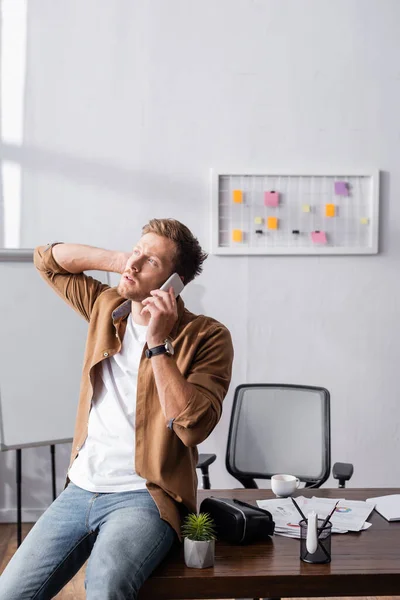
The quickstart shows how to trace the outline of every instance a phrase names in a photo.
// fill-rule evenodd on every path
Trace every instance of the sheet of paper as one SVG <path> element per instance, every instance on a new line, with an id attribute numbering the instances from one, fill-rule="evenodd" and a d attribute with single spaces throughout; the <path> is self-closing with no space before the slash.
<path id="1" fill-rule="evenodd" d="M 261 500 L 257 502 L 258 506 L 267 510 L 272 514 L 275 525 L 275 534 L 298 538 L 300 537 L 300 529 L 299 524 L 301 517 L 289 497 L 281 499 Z"/>
<path id="2" fill-rule="evenodd" d="M 257 224 L 262 224 L 263 220 L 263 218 L 259 216 L 256 216 L 254 219 L 254 223 Z"/>
<path id="3" fill-rule="evenodd" d="M 266 509 L 272 513 L 275 524 L 275 533 L 278 535 L 283 535 L 289 537 L 300 538 L 300 528 L 299 524 L 302 518 L 290 498 L 279 499 L 263 500 L 257 501 L 258 506 Z M 342 533 L 347 531 L 332 526 L 332 533 Z M 297 502 L 304 497 L 295 498 Z M 308 512 L 304 515 L 307 516 Z"/>
<path id="4" fill-rule="evenodd" d="M 345 499 L 309 498 L 298 496 L 296 501 L 304 515 L 307 517 L 309 512 L 315 510 L 320 518 L 324 519 L 330 514 L 336 503 L 339 499 L 339 503 L 334 514 L 331 518 L 332 528 L 332 533 L 345 533 L 349 531 L 360 531 L 367 528 L 369 525 L 365 526 L 366 519 L 374 508 L 374 504 L 369 504 L 363 501 L 346 501 Z M 271 512 L 275 525 L 275 534 L 296 538 L 300 537 L 300 530 L 299 523 L 302 518 L 290 498 L 262 500 L 257 501 L 258 506 L 266 509 Z"/>
<path id="5" fill-rule="evenodd" d="M 309 204 L 304 204 L 302 207 L 303 212 L 308 213 L 311 211 L 311 208 Z"/>
<path id="6" fill-rule="evenodd" d="M 400 520 L 400 494 L 391 494 L 387 495 L 368 499 L 367 501 L 375 504 L 375 508 L 385 519 L 390 520 Z"/>
<path id="7" fill-rule="evenodd" d="M 349 501 L 344 499 L 340 499 L 339 503 L 331 519 L 332 526 L 339 529 L 346 529 L 350 531 L 360 531 L 368 517 L 374 509 L 374 504 L 363 501 Z M 335 500 L 314 497 L 310 499 L 302 497 L 299 505 L 305 514 L 311 510 L 315 510 L 319 517 L 325 518 L 331 511 L 336 502 Z"/>

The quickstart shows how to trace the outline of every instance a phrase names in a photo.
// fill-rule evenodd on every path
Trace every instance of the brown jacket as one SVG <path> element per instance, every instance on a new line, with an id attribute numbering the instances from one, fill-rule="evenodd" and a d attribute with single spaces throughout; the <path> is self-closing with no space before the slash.
<path id="1" fill-rule="evenodd" d="M 146 480 L 146 485 L 158 507 L 161 518 L 169 522 L 180 537 L 181 516 L 188 511 L 196 511 L 197 474 L 196 469 L 198 454 L 196 446 L 208 437 L 221 417 L 222 403 L 230 384 L 233 353 L 230 332 L 216 320 L 202 315 L 196 316 L 185 309 L 182 299 L 178 297 L 178 319 L 170 335 L 173 341 L 175 353 L 171 360 L 175 360 L 180 371 L 193 388 L 193 395 L 182 412 L 175 418 L 170 429 L 161 408 L 150 359 L 146 358 L 143 350 L 139 368 L 136 405 L 136 438 L 135 471 Z M 34 263 L 40 274 L 55 291 L 82 316 L 89 322 L 78 407 L 70 463 L 70 467 L 87 437 L 88 425 L 96 367 L 102 360 L 119 352 L 124 335 L 127 317 L 131 309 L 131 301 L 125 301 L 116 290 L 84 274 L 71 274 L 58 264 L 52 255 L 52 245 L 35 248 Z M 67 476 L 65 487 L 70 483 Z"/>

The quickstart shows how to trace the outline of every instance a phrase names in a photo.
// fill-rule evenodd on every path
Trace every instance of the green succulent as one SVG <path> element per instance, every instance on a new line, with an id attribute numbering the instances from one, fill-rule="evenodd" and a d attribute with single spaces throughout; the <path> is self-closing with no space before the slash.
<path id="1" fill-rule="evenodd" d="M 182 533 L 184 537 L 194 541 L 210 541 L 216 539 L 215 523 L 208 513 L 199 513 L 198 515 L 194 513 L 190 513 L 184 520 L 182 527 Z"/>

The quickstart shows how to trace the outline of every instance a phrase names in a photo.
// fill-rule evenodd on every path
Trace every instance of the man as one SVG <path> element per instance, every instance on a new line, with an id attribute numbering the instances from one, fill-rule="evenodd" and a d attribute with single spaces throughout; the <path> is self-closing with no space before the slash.
<path id="1" fill-rule="evenodd" d="M 85 580 L 86 597 L 90 600 L 134 599 L 141 585 L 180 537 L 181 516 L 196 510 L 197 474 L 197 445 L 206 439 L 220 419 L 223 400 L 229 387 L 233 355 L 231 336 L 225 327 L 213 319 L 187 311 L 181 298 L 175 299 L 172 287 L 167 292 L 158 289 L 176 271 L 185 285 L 201 272 L 206 255 L 189 229 L 174 219 L 153 219 L 143 229 L 140 241 L 129 254 L 79 245 L 58 243 L 35 249 L 34 263 L 41 275 L 57 293 L 89 322 L 88 335 L 70 465 L 64 490 L 39 519 L 11 560 L 0 579 L 0 600 L 45 600 L 54 597 L 75 574 L 89 557 Z M 93 269 L 123 273 L 118 288 L 112 288 L 84 274 Z M 57 323 L 48 324 L 57 336 Z"/>

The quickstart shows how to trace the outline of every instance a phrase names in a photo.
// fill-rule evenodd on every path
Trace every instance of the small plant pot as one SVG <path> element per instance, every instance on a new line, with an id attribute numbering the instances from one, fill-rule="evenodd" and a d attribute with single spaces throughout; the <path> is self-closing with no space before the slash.
<path id="1" fill-rule="evenodd" d="M 207 541 L 196 541 L 185 538 L 184 541 L 184 558 L 186 566 L 192 568 L 201 568 L 199 569 L 210 567 L 214 565 L 215 557 L 215 540 Z"/>

